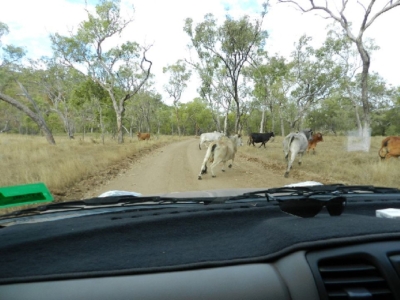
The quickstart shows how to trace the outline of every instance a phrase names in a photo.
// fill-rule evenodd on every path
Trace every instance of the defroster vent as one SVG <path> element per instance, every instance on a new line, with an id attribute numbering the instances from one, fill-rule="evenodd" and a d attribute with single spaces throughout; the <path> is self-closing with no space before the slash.
<path id="1" fill-rule="evenodd" d="M 384 278 L 376 267 L 366 260 L 351 257 L 351 258 L 339 258 L 321 260 L 318 264 L 318 268 L 328 295 L 328 299 L 374 299 L 385 300 L 394 299 L 394 298 Z"/>

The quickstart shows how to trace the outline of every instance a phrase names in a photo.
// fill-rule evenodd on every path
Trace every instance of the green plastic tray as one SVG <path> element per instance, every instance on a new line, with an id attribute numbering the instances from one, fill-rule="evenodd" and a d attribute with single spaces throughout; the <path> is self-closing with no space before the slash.
<path id="1" fill-rule="evenodd" d="M 38 203 L 45 202 L 50 202 L 54 200 L 54 199 L 50 192 L 44 183 L 32 183 L 34 184 L 16 185 L 17 186 L 0 187 L 0 208 L 25 205 Z"/>

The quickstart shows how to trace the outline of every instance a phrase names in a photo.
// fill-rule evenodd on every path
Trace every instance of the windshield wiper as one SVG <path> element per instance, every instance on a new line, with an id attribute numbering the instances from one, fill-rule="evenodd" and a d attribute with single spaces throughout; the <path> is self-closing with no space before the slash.
<path id="1" fill-rule="evenodd" d="M 219 204 L 226 203 L 233 200 L 248 199 L 248 196 L 222 197 L 172 197 L 150 196 L 116 195 L 118 196 L 99 197 L 91 198 L 83 200 L 54 203 L 16 211 L 6 214 L 0 216 L 0 220 L 5 219 L 26 216 L 67 211 L 88 210 L 92 209 L 121 207 L 140 206 L 144 206 L 144 208 L 142 209 L 167 208 L 174 206 L 184 207 L 183 205 L 199 205 Z M 265 202 L 265 197 L 256 195 L 254 195 L 250 198 L 262 198 Z"/>
<path id="2" fill-rule="evenodd" d="M 235 203 L 249 203 L 258 205 L 277 205 L 277 201 L 311 199 L 327 201 L 335 197 L 345 197 L 347 202 L 400 201 L 400 190 L 396 188 L 378 187 L 366 185 L 353 185 L 334 184 L 330 185 L 301 186 L 291 187 L 282 187 L 243 193 L 239 195 L 233 196 L 199 197 L 173 197 L 151 196 L 141 196 L 123 195 L 104 197 L 99 197 L 76 201 L 72 201 L 48 204 L 12 212 L 8 214 L 0 215 L 0 219 L 3 219 L 66 211 L 88 210 L 100 208 L 127 207 L 136 207 L 140 206 L 144 209 L 156 209 L 168 208 L 173 206 L 196 205 L 228 204 Z"/>
<path id="3" fill-rule="evenodd" d="M 330 185 L 301 186 L 291 187 L 282 187 L 246 193 L 249 197 L 255 194 L 264 194 L 267 201 L 281 200 L 306 199 L 312 198 L 325 199 L 329 199 L 333 197 L 344 196 L 349 202 L 360 201 L 377 201 L 400 200 L 400 190 L 396 188 L 381 187 L 377 187 L 370 185 L 353 185 L 334 184 Z"/>

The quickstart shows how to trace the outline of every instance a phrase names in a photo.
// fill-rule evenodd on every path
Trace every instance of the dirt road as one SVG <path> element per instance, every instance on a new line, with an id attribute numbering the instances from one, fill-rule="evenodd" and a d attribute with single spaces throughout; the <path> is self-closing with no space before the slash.
<path id="1" fill-rule="evenodd" d="M 118 190 L 139 192 L 144 195 L 149 195 L 173 192 L 192 191 L 235 188 L 267 188 L 280 186 L 292 183 L 299 182 L 299 179 L 289 178 L 283 178 L 283 171 L 275 172 L 267 169 L 247 156 L 238 152 L 232 169 L 228 168 L 225 173 L 221 171 L 221 166 L 216 166 L 216 178 L 212 178 L 210 173 L 203 175 L 203 180 L 198 180 L 198 176 L 206 151 L 205 146 L 203 150 L 199 150 L 198 145 L 199 140 L 194 138 L 167 145 L 150 152 L 131 164 L 129 168 L 119 174 L 110 180 L 85 193 L 84 198 L 97 196 L 104 192 L 112 190 Z"/>

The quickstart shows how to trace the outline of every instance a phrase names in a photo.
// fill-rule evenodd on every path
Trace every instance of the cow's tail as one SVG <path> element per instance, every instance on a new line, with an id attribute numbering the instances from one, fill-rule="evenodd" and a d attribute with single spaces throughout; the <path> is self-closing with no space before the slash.
<path id="1" fill-rule="evenodd" d="M 290 147 L 297 134 L 297 133 L 293 135 L 290 139 L 288 145 L 289 150 L 290 148 Z"/>
<path id="2" fill-rule="evenodd" d="M 202 178 L 201 174 L 206 174 L 207 172 L 207 164 L 208 160 L 211 164 L 214 160 L 214 157 L 215 149 L 217 145 L 214 143 L 212 143 L 208 148 L 204 159 L 202 164 L 200 174 L 198 175 L 198 179 L 201 180 Z"/>
<path id="3" fill-rule="evenodd" d="M 388 138 L 387 138 L 382 141 L 382 145 L 381 146 L 383 147 L 387 147 L 388 145 L 388 143 L 390 139 Z"/>
<path id="4" fill-rule="evenodd" d="M 381 160 L 383 160 L 387 157 L 386 156 L 389 152 L 387 148 L 388 147 L 383 147 L 379 150 L 378 155 L 380 156 Z"/>

